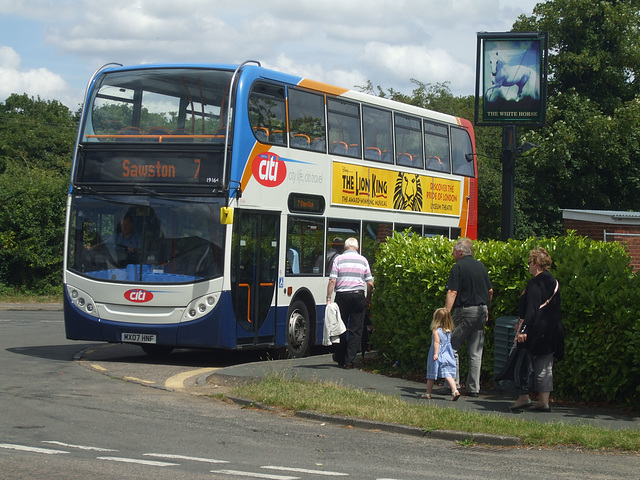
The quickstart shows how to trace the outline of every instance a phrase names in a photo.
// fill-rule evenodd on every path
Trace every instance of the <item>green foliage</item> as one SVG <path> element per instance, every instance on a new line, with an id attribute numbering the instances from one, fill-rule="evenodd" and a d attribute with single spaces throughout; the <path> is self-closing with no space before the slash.
<path id="1" fill-rule="evenodd" d="M 30 294 L 46 294 L 59 293 L 63 250 L 65 202 L 74 141 L 77 128 L 77 119 L 65 106 L 55 101 L 45 101 L 14 94 L 9 97 L 4 104 L 0 104 L 0 202 L 3 206 L 0 210 L 0 289 L 4 294 L 14 292 Z"/>
<path id="2" fill-rule="evenodd" d="M 77 130 L 77 118 L 73 116 L 67 107 L 56 101 L 46 101 L 30 98 L 25 94 L 21 95 L 13 94 L 5 100 L 5 104 L 0 103 L 0 175 L 4 170 L 8 161 L 12 160 L 19 162 L 25 169 L 36 168 L 41 168 L 54 171 L 62 175 L 68 176 L 71 163 L 73 146 Z"/>
<path id="3" fill-rule="evenodd" d="M 587 209 L 640 210 L 640 101 L 640 4 L 638 0 L 554 0 L 536 5 L 532 16 L 521 16 L 514 24 L 513 31 L 549 31 L 549 84 L 546 128 L 522 131 L 519 141 L 535 143 L 539 147 L 516 160 L 516 216 L 514 227 L 516 238 L 522 239 L 531 236 L 550 236 L 563 234 L 561 208 Z M 480 228 L 483 238 L 494 236 Z M 553 177 L 553 182 L 539 180 Z M 480 197 L 480 212 L 484 211 Z"/>
<path id="4" fill-rule="evenodd" d="M 451 264 L 451 255 L 452 247 L 449 240 L 439 237 L 435 237 L 426 242 L 419 236 L 407 234 L 396 234 L 381 245 L 376 257 L 376 262 L 373 268 L 376 284 L 376 293 L 373 298 L 372 310 L 376 332 L 374 346 L 393 360 L 401 360 L 402 364 L 420 366 L 426 365 L 426 355 L 430 338 L 429 327 L 434 309 L 443 305 L 445 294 L 443 276 L 446 280 Z"/>
<path id="5" fill-rule="evenodd" d="M 3 207 L 0 211 L 0 283 L 23 293 L 35 293 L 52 294 L 55 287 L 61 285 L 61 277 L 66 193 L 68 178 L 40 169 L 25 170 L 21 165 L 12 162 L 7 165 L 5 173 L 0 176 L 0 203 Z"/>
<path id="6" fill-rule="evenodd" d="M 494 298 L 490 310 L 490 319 L 485 332 L 485 348 L 483 360 L 483 380 L 489 383 L 493 376 L 494 355 L 493 344 L 495 319 L 504 316 L 516 315 L 518 299 L 530 279 L 527 264 L 529 251 L 538 246 L 546 248 L 554 261 L 552 272 L 561 284 L 562 315 L 566 338 L 566 354 L 564 360 L 556 362 L 554 370 L 555 394 L 566 399 L 586 401 L 602 401 L 640 406 L 640 280 L 632 272 L 624 247 L 618 243 L 595 242 L 583 237 L 570 235 L 558 238 L 475 242 L 475 257 L 484 263 L 488 270 L 494 289 Z M 388 359 L 400 361 L 405 372 L 420 373 L 424 371 L 430 340 L 429 324 L 434 310 L 444 305 L 446 280 L 454 261 L 452 255 L 453 241 L 441 238 L 424 238 L 406 235 L 396 235 L 379 249 L 374 268 L 376 288 L 372 304 L 372 318 L 376 333 L 372 338 L 375 347 Z"/>
<path id="7" fill-rule="evenodd" d="M 640 92 L 640 85 L 637 80 L 640 73 L 640 2 L 633 0 L 555 0 L 537 4 L 531 17 L 521 16 L 514 25 L 514 31 L 549 31 L 550 41 L 549 69 L 551 74 L 549 86 L 551 96 L 574 92 L 595 102 L 604 113 L 609 114 L 626 102 L 635 99 Z"/>

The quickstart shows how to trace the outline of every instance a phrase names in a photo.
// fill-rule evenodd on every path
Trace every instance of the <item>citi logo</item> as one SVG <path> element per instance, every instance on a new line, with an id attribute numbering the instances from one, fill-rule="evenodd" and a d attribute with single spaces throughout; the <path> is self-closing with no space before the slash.
<path id="1" fill-rule="evenodd" d="M 137 303 L 144 303 L 152 300 L 154 295 L 150 292 L 143 289 L 133 289 L 123 293 L 126 300 Z"/>
<path id="2" fill-rule="evenodd" d="M 282 184 L 286 177 L 287 171 L 285 162 L 282 161 L 277 154 L 269 153 L 262 153 L 255 157 L 252 164 L 252 171 L 253 175 L 260 184 L 267 187 L 274 187 Z"/>

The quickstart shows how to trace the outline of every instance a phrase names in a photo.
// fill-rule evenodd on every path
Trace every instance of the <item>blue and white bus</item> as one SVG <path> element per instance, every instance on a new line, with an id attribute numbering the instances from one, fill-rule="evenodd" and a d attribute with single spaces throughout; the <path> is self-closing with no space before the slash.
<path id="1" fill-rule="evenodd" d="M 377 245 L 395 232 L 408 229 L 420 235 L 477 236 L 477 185 L 474 136 L 470 121 L 263 68 L 252 60 L 240 65 L 106 65 L 95 73 L 88 84 L 74 154 L 67 204 L 64 273 L 64 310 L 66 334 L 69 339 L 139 344 L 147 353 L 167 353 L 176 347 L 232 349 L 286 347 L 291 356 L 307 355 L 312 345 L 321 344 L 328 269 L 326 260 L 350 235 L 359 239 L 362 253 L 373 262 Z"/>

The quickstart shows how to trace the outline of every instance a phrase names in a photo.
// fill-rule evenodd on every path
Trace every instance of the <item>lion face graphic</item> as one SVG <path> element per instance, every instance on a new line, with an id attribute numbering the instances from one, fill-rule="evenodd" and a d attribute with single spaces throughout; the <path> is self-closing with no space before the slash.
<path id="1" fill-rule="evenodd" d="M 420 176 L 416 174 L 401 173 L 398 174 L 394 189 L 394 208 L 400 210 L 422 211 L 423 203 L 423 195 Z"/>

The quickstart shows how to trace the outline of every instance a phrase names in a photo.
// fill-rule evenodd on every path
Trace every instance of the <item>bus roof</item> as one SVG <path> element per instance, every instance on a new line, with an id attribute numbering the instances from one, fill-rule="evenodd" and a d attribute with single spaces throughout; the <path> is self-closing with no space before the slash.
<path id="1" fill-rule="evenodd" d="M 429 116 L 435 120 L 451 124 L 461 124 L 461 119 L 452 115 L 431 110 L 346 88 L 339 87 L 314 80 L 262 67 L 257 64 L 248 64 L 243 67 L 244 74 L 252 72 L 255 78 L 260 77 L 294 85 L 316 91 L 341 97 L 347 99 L 376 105 L 385 108 L 398 110 L 400 104 L 403 112 L 420 116 L 429 111 Z M 97 71 L 102 73 L 120 71 L 175 68 L 196 69 L 216 69 L 234 71 L 238 68 L 239 64 L 219 64 L 191 63 L 173 64 L 165 63 L 130 65 L 125 66 L 113 63 L 103 66 Z"/>

